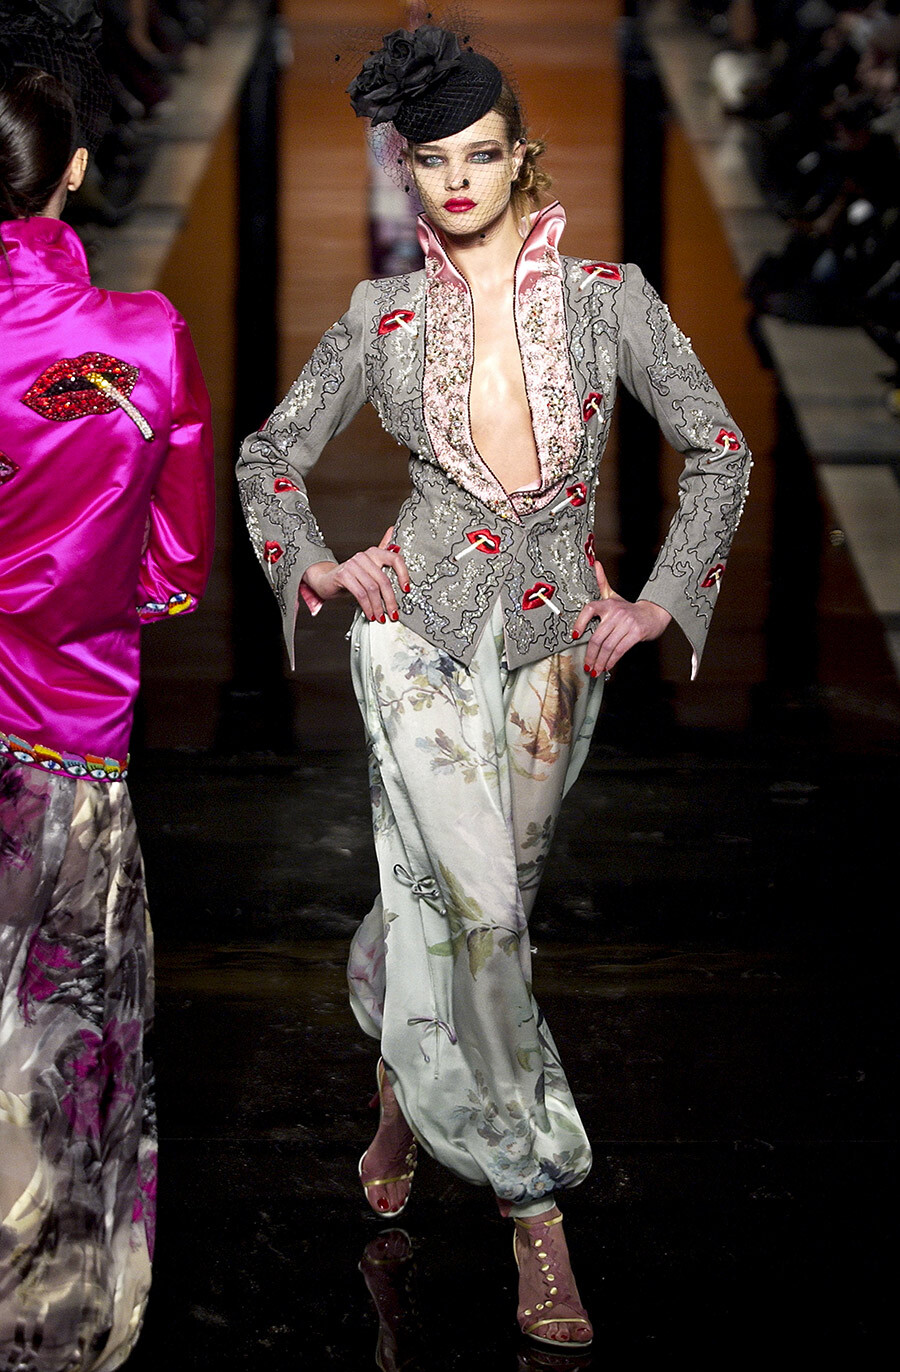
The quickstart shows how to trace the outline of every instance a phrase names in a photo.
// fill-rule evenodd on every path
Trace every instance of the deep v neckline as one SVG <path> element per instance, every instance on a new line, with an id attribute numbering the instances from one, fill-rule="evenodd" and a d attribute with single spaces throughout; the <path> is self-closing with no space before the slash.
<path id="1" fill-rule="evenodd" d="M 534 216 L 531 228 L 520 249 L 514 272 L 514 323 L 538 469 L 537 495 L 527 492 L 531 506 L 550 500 L 576 462 L 583 435 L 582 417 L 569 350 L 560 260 L 556 244 L 566 219 L 561 206 L 555 203 Z M 423 390 L 423 419 L 437 463 L 461 485 L 498 513 L 520 523 L 515 497 L 526 492 L 520 487 L 508 492 L 476 446 L 472 435 L 471 402 L 475 336 L 474 299 L 466 278 L 453 263 L 432 226 L 421 216 L 419 234 L 426 255 Z"/>

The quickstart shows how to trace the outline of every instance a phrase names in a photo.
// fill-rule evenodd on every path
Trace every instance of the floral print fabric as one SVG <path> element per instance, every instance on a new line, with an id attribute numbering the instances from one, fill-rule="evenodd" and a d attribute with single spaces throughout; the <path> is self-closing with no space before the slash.
<path id="1" fill-rule="evenodd" d="M 123 1364 L 138 1337 L 149 1286 L 155 1222 L 156 1144 L 151 1069 L 144 1040 L 152 1019 L 152 943 L 146 908 L 142 860 L 126 785 L 51 775 L 7 757 L 0 759 L 0 1291 L 0 1369 L 4 1372 L 108 1371 Z"/>
<path id="2" fill-rule="evenodd" d="M 600 704 L 603 681 L 584 674 L 584 644 L 510 671 L 503 661 L 502 614 L 499 601 L 468 669 L 400 623 L 372 624 L 358 615 L 352 633 L 352 674 L 368 737 L 375 837 L 382 892 L 353 939 L 348 971 L 352 1007 L 363 1029 L 378 1040 L 404 1114 L 428 1151 L 461 1178 L 491 1186 L 500 1199 L 522 1204 L 581 1182 L 590 1168 L 591 1152 L 550 1031 L 532 995 L 531 950 L 527 924 L 563 796 L 581 769 Z"/>

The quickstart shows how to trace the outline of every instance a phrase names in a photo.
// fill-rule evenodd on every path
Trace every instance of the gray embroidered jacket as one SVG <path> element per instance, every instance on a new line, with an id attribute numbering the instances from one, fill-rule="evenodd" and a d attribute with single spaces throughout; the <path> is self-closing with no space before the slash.
<path id="1" fill-rule="evenodd" d="M 515 319 L 540 468 L 537 488 L 508 494 L 481 458 L 472 442 L 468 398 L 474 343 L 471 292 L 426 221 L 420 220 L 426 270 L 357 285 L 346 314 L 324 335 L 296 382 L 261 430 L 244 440 L 237 473 L 250 536 L 278 597 L 292 664 L 295 619 L 300 595 L 314 613 L 320 603 L 301 579 L 312 563 L 334 559 L 310 510 L 303 479 L 330 438 L 343 429 L 368 399 L 388 432 L 410 450 L 411 493 L 395 521 L 395 536 L 411 574 L 411 592 L 398 597 L 401 621 L 463 663 L 469 662 L 498 595 L 503 601 L 507 662 L 512 668 L 572 646 L 572 624 L 587 600 L 595 598 L 593 519 L 598 467 L 606 444 L 618 378 L 655 415 L 668 442 L 685 455 L 678 507 L 642 595 L 670 612 L 690 641 L 696 672 L 730 545 L 744 502 L 751 459 L 742 436 L 689 343 L 637 266 L 560 257 L 557 246 L 566 216 L 557 202 L 537 214 L 520 253 L 515 274 Z"/>

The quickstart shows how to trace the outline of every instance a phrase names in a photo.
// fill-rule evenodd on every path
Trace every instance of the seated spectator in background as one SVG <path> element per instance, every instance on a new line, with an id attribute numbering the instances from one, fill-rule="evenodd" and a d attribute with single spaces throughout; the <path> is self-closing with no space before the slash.
<path id="1" fill-rule="evenodd" d="M 747 153 L 770 207 L 788 221 L 792 231 L 783 253 L 763 260 L 750 282 L 750 296 L 760 310 L 801 322 L 861 325 L 897 363 L 900 358 L 900 0 L 876 0 L 867 4 L 829 5 L 823 0 L 732 0 L 732 4 L 687 6 L 727 43 L 713 63 L 711 78 L 728 110 L 747 120 Z"/>

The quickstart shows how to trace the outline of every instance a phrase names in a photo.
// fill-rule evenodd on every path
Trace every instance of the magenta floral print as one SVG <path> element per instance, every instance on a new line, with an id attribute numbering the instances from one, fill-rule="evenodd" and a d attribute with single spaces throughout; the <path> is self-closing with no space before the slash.
<path id="1" fill-rule="evenodd" d="M 53 943 L 36 936 L 32 942 L 24 973 L 18 991 L 20 1008 L 27 1023 L 33 1023 L 32 1002 L 48 1000 L 57 992 L 65 973 L 80 969 L 80 963 L 71 954 L 62 943 Z"/>
<path id="2" fill-rule="evenodd" d="M 132 1058 L 141 1046 L 142 1024 L 136 1021 L 122 1025 L 113 1018 L 102 1036 L 91 1031 L 80 1030 L 83 1050 L 71 1063 L 71 1090 L 62 1103 L 75 1134 L 99 1138 L 102 1125 L 120 1101 L 133 1101 L 136 1093 L 133 1077 Z"/>
<path id="3" fill-rule="evenodd" d="M 149 1257 L 152 1262 L 155 1245 L 156 1222 L 157 1178 L 158 1165 L 156 1151 L 149 1151 L 138 1167 L 137 1189 L 132 1210 L 132 1225 L 144 1227 Z"/>
<path id="4" fill-rule="evenodd" d="M 156 1140 L 152 1074 L 146 1036 L 152 1020 L 152 947 L 146 910 L 141 857 L 126 786 L 48 773 L 0 755 L 0 1105 L 0 1368 L 7 1349 L 15 1348 L 16 1368 L 73 1367 L 101 1372 L 123 1364 L 137 1338 L 149 1288 L 156 1213 Z"/>

